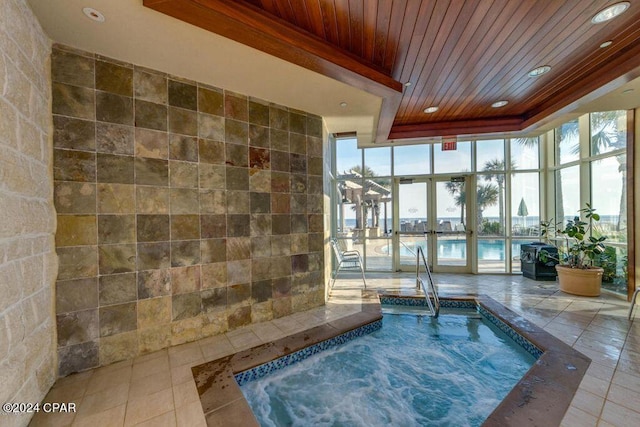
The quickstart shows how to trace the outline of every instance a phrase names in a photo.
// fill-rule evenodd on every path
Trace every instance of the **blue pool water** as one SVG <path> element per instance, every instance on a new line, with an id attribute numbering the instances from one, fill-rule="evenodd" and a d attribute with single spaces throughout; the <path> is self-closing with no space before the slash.
<path id="1" fill-rule="evenodd" d="M 478 240 L 478 260 L 504 261 L 505 257 L 505 240 Z M 439 240 L 437 249 L 439 258 L 454 259 L 463 259 L 467 256 L 466 252 L 467 246 L 466 240 Z M 513 240 L 511 246 L 512 256 L 519 256 L 520 252 L 520 244 L 530 243 L 534 240 Z M 415 256 L 415 245 L 408 244 L 414 252 L 413 254 L 405 247 L 401 245 L 400 252 L 400 256 L 414 258 Z M 420 245 L 425 249 L 426 242 L 420 242 Z"/>
<path id="2" fill-rule="evenodd" d="M 377 426 L 479 426 L 535 361 L 533 357 L 476 312 L 464 315 L 443 314 L 437 319 L 414 314 L 385 314 L 382 329 L 311 357 L 284 369 L 276 371 L 258 380 L 246 383 L 241 388 L 261 426 L 316 426 L 320 425 Z"/>

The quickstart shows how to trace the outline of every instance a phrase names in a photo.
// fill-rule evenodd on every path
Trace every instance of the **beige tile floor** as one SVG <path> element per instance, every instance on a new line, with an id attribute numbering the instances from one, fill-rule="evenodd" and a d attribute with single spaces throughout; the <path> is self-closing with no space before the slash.
<path id="1" fill-rule="evenodd" d="M 332 297 L 326 306 L 267 322 L 248 326 L 225 334 L 178 346 L 58 380 L 45 399 L 50 402 L 75 402 L 78 409 L 76 414 L 38 414 L 32 421 L 32 426 L 205 426 L 204 418 L 190 368 L 196 365 L 301 331 L 361 310 L 357 295 L 362 283 L 353 276 L 341 276 L 336 283 Z M 628 302 L 608 293 L 596 298 L 575 297 L 558 292 L 556 282 L 537 282 L 518 276 L 460 275 L 434 275 L 440 294 L 487 294 L 530 320 L 590 357 L 593 361 L 563 421 L 561 426 L 640 426 L 640 308 L 635 314 L 635 323 L 627 320 Z M 413 292 L 414 282 L 410 275 L 368 275 L 369 288 Z"/>

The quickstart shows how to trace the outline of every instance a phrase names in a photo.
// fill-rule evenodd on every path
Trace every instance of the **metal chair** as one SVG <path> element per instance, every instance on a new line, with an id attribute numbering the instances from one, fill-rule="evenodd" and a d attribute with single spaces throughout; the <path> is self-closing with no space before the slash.
<path id="1" fill-rule="evenodd" d="M 330 243 L 337 260 L 337 266 L 333 275 L 332 282 L 329 289 L 332 289 L 335 283 L 340 268 L 359 268 L 361 272 L 365 290 L 366 288 L 366 282 L 361 255 L 358 250 L 340 250 L 338 241 L 333 237 L 330 242 Z"/>
<path id="2" fill-rule="evenodd" d="M 636 298 L 640 292 L 640 288 L 636 288 L 636 289 L 631 299 L 631 304 L 628 315 L 628 319 L 631 320 L 634 306 L 636 302 Z"/>

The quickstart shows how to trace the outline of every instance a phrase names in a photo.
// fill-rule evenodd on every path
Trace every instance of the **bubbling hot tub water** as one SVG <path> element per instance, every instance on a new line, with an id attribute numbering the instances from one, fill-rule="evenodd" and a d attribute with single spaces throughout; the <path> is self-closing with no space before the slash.
<path id="1" fill-rule="evenodd" d="M 535 358 L 476 312 L 459 314 L 442 314 L 436 319 L 413 313 L 394 314 L 407 310 L 395 308 L 384 315 L 383 327 L 377 331 L 316 355 L 242 386 L 242 390 L 259 422 L 264 426 L 316 426 L 320 425 L 377 426 L 479 426 L 531 366 L 535 362 Z"/>

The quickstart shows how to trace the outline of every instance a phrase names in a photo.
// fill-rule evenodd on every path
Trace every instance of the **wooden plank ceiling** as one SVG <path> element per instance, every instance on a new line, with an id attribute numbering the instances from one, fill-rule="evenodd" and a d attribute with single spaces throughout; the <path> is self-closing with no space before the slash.
<path id="1" fill-rule="evenodd" d="M 597 12 L 617 2 L 608 0 L 237 0 L 143 0 L 146 6 L 381 96 L 383 103 L 377 131 L 377 142 L 395 139 L 516 131 L 531 128 L 540 121 L 615 79 L 627 80 L 637 76 L 640 69 L 640 2 L 633 2 L 624 14 L 606 23 L 592 24 L 591 19 Z M 529 71 L 544 64 L 553 67 L 549 73 L 535 78 L 527 76 Z M 503 100 L 509 101 L 505 107 L 493 108 L 491 104 Z M 427 115 L 424 111 L 429 106 L 438 106 L 438 112 Z M 599 47 L 605 41 L 613 42 L 608 48 Z"/>

